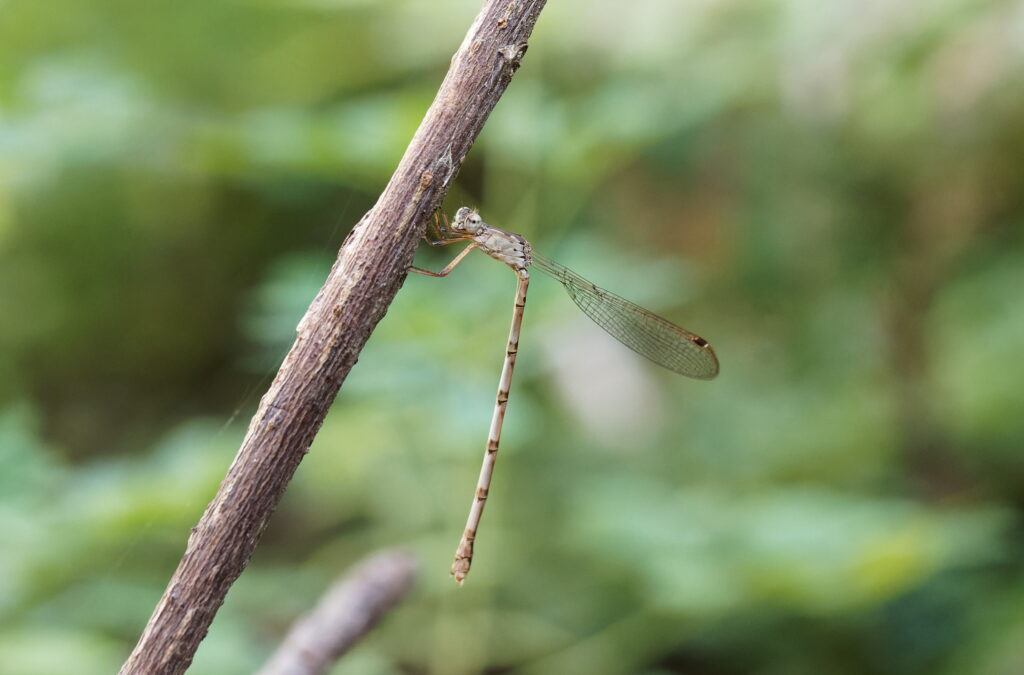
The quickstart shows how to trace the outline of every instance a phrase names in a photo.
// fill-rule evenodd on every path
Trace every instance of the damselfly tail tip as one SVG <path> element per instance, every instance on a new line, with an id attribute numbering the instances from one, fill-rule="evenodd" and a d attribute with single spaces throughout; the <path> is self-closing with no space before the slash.
<path id="1" fill-rule="evenodd" d="M 456 582 L 461 586 L 463 585 L 469 570 L 469 566 L 466 560 L 458 560 L 452 565 L 451 574 Z"/>
<path id="2" fill-rule="evenodd" d="M 462 585 L 471 567 L 473 555 L 473 544 L 475 537 L 475 528 L 467 528 L 458 546 L 450 572 L 456 582 Z"/>

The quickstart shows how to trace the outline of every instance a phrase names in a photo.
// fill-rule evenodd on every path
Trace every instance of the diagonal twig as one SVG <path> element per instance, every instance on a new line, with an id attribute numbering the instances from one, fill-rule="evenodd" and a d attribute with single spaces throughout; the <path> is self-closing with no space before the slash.
<path id="1" fill-rule="evenodd" d="M 318 675 L 325 672 L 389 611 L 403 599 L 412 588 L 416 573 L 416 561 L 408 552 L 391 550 L 377 553 L 365 559 L 342 576 L 323 596 L 314 609 L 296 621 L 276 651 L 257 675 Z"/>
<path id="2" fill-rule="evenodd" d="M 392 177 L 373 209 L 362 218 L 345 242 L 328 277 L 298 327 L 296 340 L 254 415 L 240 449 L 218 491 L 189 538 L 186 551 L 121 674 L 173 674 L 185 672 L 234 580 L 241 574 L 284 491 L 322 423 L 327 410 L 369 336 L 400 287 L 430 214 L 438 207 L 481 128 L 519 66 L 528 38 L 546 0 L 487 0 L 454 56 L 445 80 Z"/>

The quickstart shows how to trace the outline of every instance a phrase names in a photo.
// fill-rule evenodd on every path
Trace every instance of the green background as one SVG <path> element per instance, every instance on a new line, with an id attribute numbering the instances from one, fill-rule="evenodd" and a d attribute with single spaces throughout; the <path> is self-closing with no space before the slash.
<path id="1" fill-rule="evenodd" d="M 533 283 L 503 443 L 473 572 L 462 590 L 447 577 L 483 452 L 515 286 L 509 270 L 475 253 L 448 279 L 409 278 L 363 352 L 244 575 L 230 592 L 189 672 L 231 675 L 257 669 L 289 626 L 344 569 L 378 547 L 405 546 L 421 559 L 420 584 L 406 603 L 338 665 L 334 673 L 954 674 L 1009 675 L 1024 672 L 1024 3 L 992 0 L 636 0 L 632 2 L 557 0 L 543 12 L 524 63 L 465 164 L 446 206 L 477 205 L 491 223 L 522 233 L 545 255 L 706 337 L 718 350 L 723 374 L 710 384 L 676 377 L 636 357 L 589 322 L 550 279 Z M 416 128 L 480 3 L 475 0 L 369 2 L 353 0 L 5 0 L 0 7 L 0 670 L 19 675 L 114 672 L 132 647 L 236 450 L 257 404 L 349 228 L 371 207 Z M 439 269 L 451 251 L 420 251 L 417 263 Z"/>

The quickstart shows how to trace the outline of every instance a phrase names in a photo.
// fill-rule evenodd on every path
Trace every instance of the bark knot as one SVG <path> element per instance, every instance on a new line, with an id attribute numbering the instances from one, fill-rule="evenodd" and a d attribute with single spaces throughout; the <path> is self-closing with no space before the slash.
<path id="1" fill-rule="evenodd" d="M 502 56 L 505 61 L 505 66 L 513 73 L 519 68 L 522 59 L 528 48 L 528 43 L 522 42 L 520 43 L 507 45 L 499 49 L 498 53 Z"/>

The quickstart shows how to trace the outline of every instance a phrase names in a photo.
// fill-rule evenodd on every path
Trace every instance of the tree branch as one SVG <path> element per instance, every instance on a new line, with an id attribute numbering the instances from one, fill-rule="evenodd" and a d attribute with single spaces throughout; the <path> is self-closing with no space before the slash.
<path id="1" fill-rule="evenodd" d="M 455 55 L 438 93 L 392 177 L 373 209 L 360 220 L 346 241 L 326 281 L 298 326 L 296 339 L 253 418 L 240 449 L 218 491 L 189 538 L 186 551 L 137 644 L 120 673 L 149 675 L 185 672 L 234 580 L 241 574 L 284 491 L 320 427 L 327 411 L 369 336 L 401 286 L 428 218 L 441 202 L 478 133 L 519 66 L 528 38 L 546 0 L 487 0 Z"/>
<path id="2" fill-rule="evenodd" d="M 400 551 L 386 551 L 369 557 L 347 573 L 327 591 L 313 610 L 295 622 L 285 639 L 258 675 L 318 675 L 325 672 L 411 590 L 415 579 L 416 562 L 410 554 Z"/>

